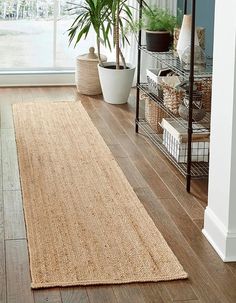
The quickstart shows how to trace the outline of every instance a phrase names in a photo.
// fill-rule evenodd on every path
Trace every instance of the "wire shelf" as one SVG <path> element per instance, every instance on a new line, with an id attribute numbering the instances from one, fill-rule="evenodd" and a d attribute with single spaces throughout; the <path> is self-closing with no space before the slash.
<path id="1" fill-rule="evenodd" d="M 143 51 L 148 54 L 154 58 L 160 63 L 165 65 L 172 70 L 185 79 L 188 80 L 189 76 L 189 72 L 184 70 L 178 56 L 176 52 L 172 51 L 166 52 L 152 52 L 147 50 L 145 46 L 139 46 L 139 49 Z M 212 77 L 212 60 L 211 58 L 207 58 L 206 68 L 203 71 L 199 72 L 194 71 L 194 77 L 197 78 L 207 78 Z"/>
<path id="2" fill-rule="evenodd" d="M 140 119 L 142 120 L 136 121 L 136 123 L 153 144 L 159 148 L 160 150 L 168 159 L 180 172 L 183 176 L 187 177 L 187 163 L 178 163 L 175 158 L 171 155 L 163 144 L 162 141 L 162 135 L 155 132 L 146 121 L 145 119 Z M 192 162 L 191 165 L 191 176 L 193 179 L 208 178 L 209 166 L 208 162 Z"/>
<path id="3" fill-rule="evenodd" d="M 178 117 L 167 108 L 164 104 L 162 99 L 157 97 L 158 96 L 154 95 L 149 91 L 147 83 L 142 83 L 138 85 L 138 88 L 148 96 L 151 100 L 155 102 L 157 106 L 161 108 L 168 116 L 172 118 L 179 124 L 183 127 L 183 128 L 188 129 L 188 125 L 185 120 Z M 209 132 L 210 130 L 210 113 L 207 112 L 204 118 L 199 122 L 194 122 L 192 123 L 193 133 L 196 132 L 202 131 L 205 132 Z M 201 125 L 201 127 L 198 126 Z"/>

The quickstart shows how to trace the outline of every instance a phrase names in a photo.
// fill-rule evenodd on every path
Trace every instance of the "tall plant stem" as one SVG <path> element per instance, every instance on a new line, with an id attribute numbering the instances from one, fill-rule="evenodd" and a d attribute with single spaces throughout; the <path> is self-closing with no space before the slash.
<path id="1" fill-rule="evenodd" d="M 119 13 L 120 13 L 119 10 L 119 6 L 120 2 L 121 1 L 117 0 L 116 14 L 115 31 L 115 40 L 116 56 L 116 69 L 120 69 L 120 61 L 119 63 L 120 55 L 119 38 L 119 16 L 120 18 Z"/>
<path id="2" fill-rule="evenodd" d="M 119 51 L 121 60 L 123 65 L 123 68 L 126 69 L 127 67 L 126 63 L 125 58 L 119 46 Z"/>
<path id="3" fill-rule="evenodd" d="M 100 38 L 101 37 L 97 36 L 97 45 L 98 55 L 99 65 L 103 66 L 103 63 L 101 58 L 100 47 Z"/>

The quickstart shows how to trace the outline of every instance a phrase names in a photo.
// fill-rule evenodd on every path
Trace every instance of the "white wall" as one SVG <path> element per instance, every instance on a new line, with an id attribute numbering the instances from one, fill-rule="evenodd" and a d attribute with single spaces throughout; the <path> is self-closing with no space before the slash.
<path id="1" fill-rule="evenodd" d="M 205 219 L 203 232 L 224 261 L 236 261 L 236 103 L 236 20 L 235 16 L 236 8 L 236 0 L 230 0 L 216 0 L 215 17 L 214 50 L 213 87 L 212 106 L 210 170 L 209 185 L 209 197 L 208 206 L 205 212 Z"/>

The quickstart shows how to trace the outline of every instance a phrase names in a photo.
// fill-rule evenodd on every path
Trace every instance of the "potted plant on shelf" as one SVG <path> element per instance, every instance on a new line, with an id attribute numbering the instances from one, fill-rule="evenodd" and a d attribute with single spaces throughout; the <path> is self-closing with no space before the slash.
<path id="1" fill-rule="evenodd" d="M 96 36 L 99 61 L 98 67 L 100 80 L 104 98 L 106 102 L 114 104 L 121 104 L 126 103 L 131 89 L 135 68 L 126 62 L 121 48 L 128 42 L 126 27 L 133 27 L 133 16 L 130 8 L 126 0 L 86 0 L 78 6 L 80 9 L 76 18 L 69 30 L 70 43 L 75 39 L 75 46 L 82 38 L 86 38 L 90 30 L 94 29 Z M 103 63 L 101 59 L 100 48 L 101 43 L 111 50 L 113 45 L 115 49 L 115 62 Z"/>
<path id="2" fill-rule="evenodd" d="M 143 15 L 139 25 L 140 27 L 145 29 L 146 33 L 146 38 L 147 50 L 154 52 L 164 52 L 169 51 L 172 44 L 173 31 L 177 23 L 177 18 L 170 13 L 169 11 L 161 9 L 155 6 L 153 7 L 145 7 L 143 10 Z"/>

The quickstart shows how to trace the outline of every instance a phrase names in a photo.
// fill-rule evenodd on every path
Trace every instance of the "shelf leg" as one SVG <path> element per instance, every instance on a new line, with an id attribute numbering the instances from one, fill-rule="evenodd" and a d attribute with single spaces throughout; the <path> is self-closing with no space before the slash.
<path id="1" fill-rule="evenodd" d="M 186 180 L 186 190 L 189 194 L 190 193 L 191 183 L 191 175 L 187 175 Z"/>
<path id="2" fill-rule="evenodd" d="M 140 95 L 140 91 L 139 87 L 137 87 L 136 96 L 136 112 L 135 127 L 135 132 L 138 133 L 139 127 L 138 123 L 139 119 L 139 111 Z"/>
<path id="3" fill-rule="evenodd" d="M 187 184 L 186 188 L 188 192 L 190 192 L 191 180 L 191 174 L 192 154 L 192 131 L 193 133 L 192 126 L 192 122 L 193 100 L 194 72 L 194 56 L 195 36 L 195 25 L 196 5 L 196 0 L 192 0 L 192 15 L 191 36 L 191 55 L 190 64 L 189 85 L 189 108 L 188 129 L 188 144 L 187 165 Z"/>
<path id="4" fill-rule="evenodd" d="M 141 84 L 140 83 L 141 62 L 141 50 L 140 48 L 142 40 L 141 30 L 139 31 L 138 42 L 139 47 L 138 50 L 137 67 L 137 85 Z M 140 91 L 139 87 L 137 87 L 136 98 L 136 113 L 135 128 L 135 132 L 138 133 L 139 128 L 138 124 L 139 118 L 139 111 L 140 95 Z M 143 19 L 142 18 L 142 14 L 143 0 L 140 0 L 139 5 L 139 20 Z"/>

